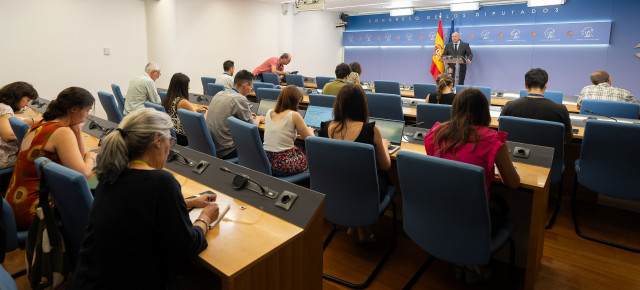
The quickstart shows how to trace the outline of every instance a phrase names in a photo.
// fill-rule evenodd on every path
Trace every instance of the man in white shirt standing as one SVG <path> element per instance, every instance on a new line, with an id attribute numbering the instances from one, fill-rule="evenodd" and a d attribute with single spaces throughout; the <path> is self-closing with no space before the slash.
<path id="1" fill-rule="evenodd" d="M 590 77 L 592 84 L 584 87 L 581 91 L 577 101 L 577 106 L 580 110 L 582 100 L 587 99 L 605 100 L 610 101 L 631 102 L 638 103 L 630 92 L 620 88 L 611 87 L 611 78 L 606 71 L 595 71 Z"/>
<path id="2" fill-rule="evenodd" d="M 144 74 L 142 73 L 131 80 L 127 91 L 123 113 L 125 116 L 133 111 L 144 107 L 144 102 L 148 101 L 159 104 L 162 102 L 156 88 L 155 82 L 161 75 L 160 69 L 159 65 L 153 62 L 151 62 L 146 65 Z"/>
<path id="3" fill-rule="evenodd" d="M 216 79 L 215 83 L 217 84 L 221 84 L 225 86 L 225 90 L 231 90 L 234 86 L 234 81 L 233 76 L 235 67 L 234 66 L 234 62 L 230 60 L 228 60 L 223 63 L 223 68 L 224 72 L 223 75 L 216 77 Z"/>

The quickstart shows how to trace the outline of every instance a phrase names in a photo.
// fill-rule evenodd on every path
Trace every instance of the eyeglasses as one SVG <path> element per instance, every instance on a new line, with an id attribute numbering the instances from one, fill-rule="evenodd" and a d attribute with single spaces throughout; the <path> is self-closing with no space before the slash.
<path id="1" fill-rule="evenodd" d="M 177 141 L 178 140 L 174 137 L 170 137 L 170 148 L 172 148 L 176 145 Z"/>

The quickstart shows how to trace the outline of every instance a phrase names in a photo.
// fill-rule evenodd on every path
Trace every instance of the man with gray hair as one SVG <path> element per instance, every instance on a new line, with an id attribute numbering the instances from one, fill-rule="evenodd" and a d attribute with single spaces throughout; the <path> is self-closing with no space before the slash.
<path id="1" fill-rule="evenodd" d="M 610 101 L 631 102 L 638 103 L 629 91 L 611 86 L 611 78 L 606 71 L 595 71 L 590 77 L 592 85 L 585 86 L 581 91 L 577 101 L 577 106 L 580 110 L 582 100 L 587 99 L 605 100 Z"/>
<path id="2" fill-rule="evenodd" d="M 125 116 L 133 111 L 144 107 L 144 102 L 148 101 L 159 104 L 162 102 L 156 88 L 155 82 L 161 75 L 160 69 L 159 65 L 153 62 L 151 62 L 146 65 L 144 74 L 142 73 L 131 80 L 127 91 L 123 113 Z"/>

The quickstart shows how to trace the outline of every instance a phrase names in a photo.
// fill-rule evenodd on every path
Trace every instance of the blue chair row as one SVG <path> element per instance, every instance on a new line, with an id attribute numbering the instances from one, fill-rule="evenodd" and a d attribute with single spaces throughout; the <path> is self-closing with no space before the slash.
<path id="1" fill-rule="evenodd" d="M 333 77 L 327 77 L 319 76 L 317 77 L 316 78 L 316 83 L 317 89 L 318 89 L 322 90 L 327 83 L 331 82 L 336 79 Z"/>
<path id="2" fill-rule="evenodd" d="M 209 131 L 203 114 L 183 109 L 178 109 L 177 113 L 186 136 L 189 143 L 189 148 L 193 149 L 212 156 L 217 157 L 216 148 Z M 237 158 L 227 159 L 228 162 L 237 163 Z"/>
<path id="3" fill-rule="evenodd" d="M 225 90 L 225 86 L 221 84 L 209 83 L 208 85 L 207 83 L 208 93 L 207 95 L 214 96 L 220 92 Z"/>
<path id="4" fill-rule="evenodd" d="M 116 98 L 117 103 L 118 105 L 117 106 L 121 114 L 123 113 L 125 101 L 119 86 L 115 84 L 113 84 L 111 85 L 113 93 Z"/>
<path id="5" fill-rule="evenodd" d="M 103 91 L 99 91 L 98 94 L 99 100 L 101 104 L 107 115 L 108 121 L 120 124 L 123 118 L 122 112 L 116 104 L 116 98 L 111 94 Z"/>
<path id="6" fill-rule="evenodd" d="M 334 105 L 336 98 L 337 97 L 333 95 L 315 94 L 309 94 L 309 105 L 312 106 L 327 107 L 332 108 Z"/>
<path id="7" fill-rule="evenodd" d="M 275 85 L 271 83 L 267 83 L 256 81 L 255 81 L 253 85 L 253 91 L 257 93 L 257 90 L 261 88 L 266 88 L 275 89 Z"/>
<path id="8" fill-rule="evenodd" d="M 304 78 L 302 75 L 296 74 L 286 74 L 285 76 L 285 80 L 288 86 L 289 85 L 294 85 L 300 88 L 304 88 L 305 87 L 304 82 Z"/>
<path id="9" fill-rule="evenodd" d="M 404 115 L 402 107 L 402 100 L 400 94 L 375 93 L 367 92 L 367 101 L 368 105 L 369 113 L 371 117 L 378 118 L 396 120 L 404 120 Z"/>
<path id="10" fill-rule="evenodd" d="M 472 87 L 480 90 L 485 95 L 487 99 L 489 104 L 491 104 L 491 90 L 489 87 L 483 86 L 479 86 L 461 85 L 457 85 L 456 88 L 456 93 L 458 93 L 464 89 L 470 87 Z"/>
<path id="11" fill-rule="evenodd" d="M 281 89 L 269 88 L 258 88 L 256 92 L 256 97 L 258 104 L 263 99 L 276 100 L 282 90 Z"/>
<path id="12" fill-rule="evenodd" d="M 216 82 L 216 78 L 210 77 L 201 77 L 202 87 L 203 85 L 204 94 L 209 96 L 213 96 L 209 90 L 208 85 L 210 83 L 214 83 Z"/>
<path id="13" fill-rule="evenodd" d="M 593 115 L 602 115 L 617 118 L 639 119 L 640 111 L 640 104 L 635 103 L 612 101 L 586 99 L 582 101 L 580 109 L 580 114 Z"/>
<path id="14" fill-rule="evenodd" d="M 280 85 L 280 79 L 278 75 L 279 74 L 272 73 L 268 73 L 264 72 L 266 73 L 262 73 L 262 82 L 266 83 L 270 83 L 274 85 Z"/>

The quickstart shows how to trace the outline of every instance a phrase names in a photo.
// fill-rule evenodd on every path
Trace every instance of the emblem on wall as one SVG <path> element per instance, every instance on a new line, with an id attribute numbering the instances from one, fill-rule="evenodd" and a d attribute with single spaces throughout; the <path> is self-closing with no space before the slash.
<path id="1" fill-rule="evenodd" d="M 635 53 L 636 57 L 640 58 L 640 53 L 636 53 L 636 55 Z M 637 45 L 633 48 L 637 48 L 635 49 L 640 48 L 640 44 Z"/>
<path id="2" fill-rule="evenodd" d="M 583 38 L 593 38 L 593 34 L 594 30 L 592 27 L 586 27 L 582 29 L 581 32 Z"/>
<path id="3" fill-rule="evenodd" d="M 553 28 L 549 28 L 547 29 L 546 29 L 544 33 L 545 37 L 545 38 L 550 39 L 551 39 L 555 38 L 555 34 L 556 30 Z"/>
<path id="4" fill-rule="evenodd" d="M 518 29 L 513 29 L 510 34 L 512 39 L 520 39 L 520 37 L 521 31 Z"/>

